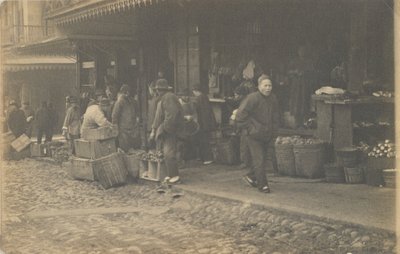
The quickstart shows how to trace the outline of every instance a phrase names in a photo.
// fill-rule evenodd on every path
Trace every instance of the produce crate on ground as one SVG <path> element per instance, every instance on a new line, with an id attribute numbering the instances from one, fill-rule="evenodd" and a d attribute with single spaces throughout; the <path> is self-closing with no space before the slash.
<path id="1" fill-rule="evenodd" d="M 12 147 L 15 151 L 20 152 L 26 148 L 31 144 L 31 140 L 30 139 L 27 135 L 23 134 L 21 136 L 14 140 L 11 144 Z"/>
<path id="2" fill-rule="evenodd" d="M 135 150 L 131 151 L 131 150 L 127 152 L 129 153 L 125 153 L 123 156 L 126 168 L 130 176 L 132 176 L 133 178 L 137 178 L 140 176 L 140 172 L 141 156 L 146 152 L 142 150 Z"/>
<path id="3" fill-rule="evenodd" d="M 213 151 L 214 159 L 216 163 L 232 165 L 237 164 L 240 162 L 240 152 L 239 147 L 240 141 L 235 137 L 236 138 L 231 137 L 233 138 L 225 139 L 220 139 L 214 144 L 212 149 Z"/>
<path id="4" fill-rule="evenodd" d="M 344 168 L 346 183 L 355 184 L 365 183 L 364 182 L 364 176 L 363 171 L 364 171 L 362 167 L 344 167 Z"/>
<path id="5" fill-rule="evenodd" d="M 278 137 L 275 143 L 275 152 L 277 163 L 278 169 L 278 173 L 283 175 L 294 176 L 296 175 L 295 158 L 293 150 L 293 144 L 290 143 L 289 137 Z"/>
<path id="6" fill-rule="evenodd" d="M 108 127 L 102 127 L 94 129 L 82 129 L 81 138 L 87 140 L 92 140 L 90 141 L 97 140 L 104 140 L 114 138 L 118 136 L 118 128 L 115 126 L 112 126 Z"/>
<path id="7" fill-rule="evenodd" d="M 109 138 L 111 139 L 99 140 L 95 140 L 91 141 L 82 139 L 78 139 L 74 140 L 75 146 L 76 156 L 83 158 L 95 159 L 103 157 L 116 152 L 117 150 L 115 140 L 115 138 Z"/>
<path id="8" fill-rule="evenodd" d="M 387 169 L 383 170 L 383 175 L 385 186 L 391 188 L 395 188 L 396 186 L 396 176 L 397 170 L 393 169 Z"/>
<path id="9" fill-rule="evenodd" d="M 50 146 L 47 144 L 45 144 L 31 143 L 30 148 L 30 152 L 32 157 L 44 157 L 49 156 L 51 155 Z"/>
<path id="10" fill-rule="evenodd" d="M 94 166 L 93 161 L 94 160 L 81 158 L 73 157 L 71 159 L 71 164 L 70 173 L 73 178 L 79 180 L 88 180 L 93 181 L 95 180 L 94 171 Z"/>
<path id="11" fill-rule="evenodd" d="M 106 189 L 124 184 L 127 180 L 128 172 L 125 167 L 124 161 L 120 153 L 114 153 L 98 159 L 93 161 L 94 168 L 94 175 L 96 180 Z"/>
<path id="12" fill-rule="evenodd" d="M 30 148 L 28 147 L 26 147 L 26 148 L 18 152 L 13 149 L 11 149 L 10 154 L 10 159 L 15 160 L 21 160 L 27 158 L 31 156 L 30 152 Z"/>
<path id="13" fill-rule="evenodd" d="M 344 170 L 343 166 L 339 166 L 339 165 L 335 163 L 331 163 L 329 164 L 325 164 L 324 166 L 325 178 L 327 182 L 332 183 L 345 183 L 345 177 Z"/>
<path id="14" fill-rule="evenodd" d="M 295 144 L 293 147 L 295 157 L 296 173 L 297 176 L 301 176 L 309 178 L 316 178 L 324 176 L 323 166 L 325 162 L 325 144 L 321 142 L 316 143 L 306 144 Z"/>

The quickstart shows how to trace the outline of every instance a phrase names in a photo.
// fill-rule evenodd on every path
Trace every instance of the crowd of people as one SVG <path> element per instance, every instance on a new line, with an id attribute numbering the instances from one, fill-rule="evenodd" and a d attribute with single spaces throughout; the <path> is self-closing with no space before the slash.
<path id="1" fill-rule="evenodd" d="M 80 138 L 81 133 L 88 129 L 109 126 L 114 126 L 118 128 L 117 147 L 124 152 L 144 147 L 141 136 L 141 129 L 144 125 L 148 137 L 145 149 L 155 149 L 163 153 L 167 174 L 164 182 L 171 184 L 180 183 L 179 173 L 180 163 L 195 157 L 206 165 L 213 162 L 213 155 L 210 143 L 212 132 L 217 129 L 217 123 L 208 97 L 202 90 L 199 84 L 193 85 L 192 90 L 193 96 L 186 95 L 178 97 L 173 91 L 167 80 L 161 76 L 149 85 L 148 113 L 145 124 L 139 122 L 139 106 L 130 87 L 124 83 L 120 88 L 116 96 L 109 97 L 112 93 L 105 91 L 96 91 L 86 102 L 82 109 L 82 100 L 74 96 L 66 96 L 66 113 L 62 129 L 63 136 L 69 141 L 72 154 L 75 154 L 74 140 Z M 279 122 L 279 113 L 277 99 L 271 92 L 272 88 L 271 80 L 265 74 L 258 78 L 258 87 L 246 79 L 235 91 L 235 109 L 231 118 L 241 138 L 240 146 L 241 154 L 241 160 L 250 171 L 244 177 L 247 183 L 265 193 L 270 192 L 265 172 L 265 156 L 275 137 Z M 17 138 L 24 133 L 30 137 L 33 127 L 36 123 L 37 138 L 39 145 L 45 136 L 44 142 L 50 142 L 58 122 L 56 111 L 51 103 L 43 102 L 41 106 L 35 113 L 26 101 L 21 109 L 15 101 L 11 101 L 7 114 L 8 127 Z M 192 149 L 192 155 L 187 154 Z"/>

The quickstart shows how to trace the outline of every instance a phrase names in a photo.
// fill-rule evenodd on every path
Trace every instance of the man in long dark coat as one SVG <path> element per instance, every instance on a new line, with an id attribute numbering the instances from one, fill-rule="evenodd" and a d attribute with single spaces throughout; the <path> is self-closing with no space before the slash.
<path id="1" fill-rule="evenodd" d="M 194 103 L 197 115 L 197 118 L 199 126 L 199 130 L 197 134 L 196 133 L 196 138 L 199 150 L 200 159 L 202 160 L 205 165 L 212 163 L 213 160 L 213 156 L 210 145 L 211 132 L 214 131 L 217 125 L 216 121 L 208 96 L 202 93 L 199 83 L 193 87 L 193 92 L 195 96 Z"/>
<path id="2" fill-rule="evenodd" d="M 247 136 L 248 145 L 249 147 L 252 160 L 252 168 L 250 171 L 244 178 L 251 186 L 257 187 L 262 192 L 269 194 L 270 190 L 266 176 L 265 163 L 266 152 L 272 152 L 269 149 L 273 143 L 279 126 L 279 114 L 278 103 L 275 95 L 271 93 L 272 89 L 272 82 L 266 77 L 258 79 L 258 91 L 248 95 L 241 104 L 236 115 L 236 121 L 239 127 L 243 130 L 243 134 Z"/>
<path id="3" fill-rule="evenodd" d="M 50 116 L 49 111 L 47 106 L 47 102 L 43 101 L 41 106 L 36 113 L 35 120 L 36 118 L 37 130 L 37 140 L 38 144 L 41 144 L 43 135 L 45 135 L 50 127 Z M 45 142 L 49 141 L 47 137 L 46 138 Z"/>
<path id="4" fill-rule="evenodd" d="M 177 145 L 179 133 L 183 131 L 184 120 L 182 107 L 177 96 L 170 91 L 167 80 L 163 79 L 156 80 L 155 88 L 160 96 L 160 100 L 157 106 L 156 115 L 153 124 L 153 128 L 149 139 L 155 139 L 157 144 L 157 149 L 162 151 L 163 153 L 167 171 L 167 179 L 164 180 L 169 183 L 177 183 L 180 181 L 177 161 Z"/>
<path id="5" fill-rule="evenodd" d="M 20 109 L 19 108 L 16 102 L 17 101 L 10 101 L 8 110 L 7 111 L 7 122 L 9 130 L 13 133 L 13 135 L 17 138 L 26 132 L 26 120 L 24 112 Z"/>
<path id="6" fill-rule="evenodd" d="M 130 96 L 129 87 L 125 84 L 120 88 L 120 93 L 112 111 L 112 123 L 118 126 L 118 146 L 126 152 L 131 148 L 140 148 L 140 136 L 139 127 L 137 121 L 138 113 L 137 106 L 132 96 Z"/>

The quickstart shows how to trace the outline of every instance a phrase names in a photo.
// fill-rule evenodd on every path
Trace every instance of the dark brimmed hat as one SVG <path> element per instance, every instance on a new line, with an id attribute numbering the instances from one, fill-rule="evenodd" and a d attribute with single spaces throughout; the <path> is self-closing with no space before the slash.
<path id="1" fill-rule="evenodd" d="M 101 98 L 99 104 L 99 106 L 110 106 L 111 104 L 110 105 L 110 100 L 106 98 Z"/>
<path id="2" fill-rule="evenodd" d="M 158 90 L 168 90 L 172 88 L 168 86 L 168 81 L 165 79 L 158 79 L 155 84 L 155 89 Z"/>

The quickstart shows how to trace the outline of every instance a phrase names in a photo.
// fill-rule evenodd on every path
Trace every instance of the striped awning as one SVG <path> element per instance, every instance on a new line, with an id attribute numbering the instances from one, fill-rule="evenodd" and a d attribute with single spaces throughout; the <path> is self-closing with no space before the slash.
<path id="1" fill-rule="evenodd" d="M 109 0 L 97 1 L 90 0 L 88 1 L 82 1 L 81 3 L 73 5 L 70 7 L 65 7 L 55 11 L 51 11 L 46 18 L 54 20 L 56 25 L 63 25 L 70 24 L 83 21 L 88 20 L 92 18 L 108 15 L 130 10 L 134 8 L 144 7 L 159 3 L 159 2 L 163 2 L 166 0 Z"/>
<path id="2" fill-rule="evenodd" d="M 4 71 L 9 72 L 27 71 L 44 70 L 63 70 L 72 69 L 76 68 L 76 62 L 77 64 L 76 58 L 72 57 L 60 56 L 39 56 L 35 57 L 31 56 L 27 56 L 25 57 L 14 57 L 6 59 L 1 67 Z"/>

